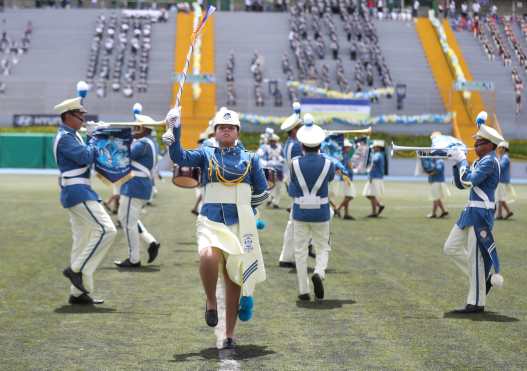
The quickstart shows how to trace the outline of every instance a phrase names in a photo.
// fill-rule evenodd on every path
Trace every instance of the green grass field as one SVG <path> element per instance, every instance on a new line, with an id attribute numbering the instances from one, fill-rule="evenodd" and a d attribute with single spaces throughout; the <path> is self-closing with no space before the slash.
<path id="1" fill-rule="evenodd" d="M 428 185 L 416 183 L 386 183 L 386 209 L 383 219 L 373 220 L 364 218 L 369 212 L 369 204 L 361 197 L 352 202 L 354 221 L 335 220 L 332 225 L 333 245 L 326 282 L 326 300 L 321 303 L 297 304 L 296 276 L 293 270 L 278 268 L 277 264 L 287 213 L 282 210 L 262 210 L 268 225 L 261 238 L 269 279 L 257 287 L 255 315 L 251 322 L 237 324 L 238 348 L 235 354 L 217 350 L 215 332 L 206 326 L 203 319 L 204 297 L 197 269 L 194 218 L 189 211 L 194 201 L 194 191 L 176 189 L 168 181 L 159 185 L 160 191 L 153 207 L 147 209 L 142 221 L 162 244 L 159 258 L 154 264 L 133 272 L 116 270 L 111 261 L 126 257 L 127 247 L 121 231 L 95 276 L 96 296 L 104 298 L 107 303 L 96 308 L 78 309 L 67 305 L 68 284 L 61 271 L 69 262 L 71 235 L 67 214 L 59 205 L 56 177 L 50 176 L 14 176 L 0 175 L 0 366 L 2 370 L 50 369 L 80 369 L 211 370 L 215 369 L 268 370 L 400 369 L 405 370 L 450 369 L 527 369 L 527 297 L 525 293 L 527 249 L 527 186 L 515 186 L 520 200 L 513 204 L 515 220 L 497 223 L 495 229 L 505 283 L 503 290 L 493 290 L 487 300 L 486 313 L 470 317 L 452 317 L 448 312 L 463 305 L 467 293 L 466 280 L 449 259 L 442 255 L 442 246 L 467 197 L 466 192 L 455 190 L 448 201 L 451 217 L 446 220 L 429 220 L 424 217 L 429 212 Z M 109 189 L 94 181 L 102 196 L 108 196 Z M 357 189 L 361 191 L 363 182 L 356 182 Z"/>

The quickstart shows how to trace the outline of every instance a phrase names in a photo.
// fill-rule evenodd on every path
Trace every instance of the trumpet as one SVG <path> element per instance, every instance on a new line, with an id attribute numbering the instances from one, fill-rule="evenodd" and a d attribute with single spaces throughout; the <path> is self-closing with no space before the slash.
<path id="1" fill-rule="evenodd" d="M 328 136 L 332 135 L 343 134 L 358 134 L 371 135 L 372 131 L 372 127 L 370 127 L 366 129 L 361 129 L 353 130 L 349 129 L 339 130 L 327 130 L 325 131 Z"/>
<path id="2" fill-rule="evenodd" d="M 136 121 L 130 122 L 88 122 L 84 124 L 87 126 L 106 128 L 136 128 L 146 126 L 165 126 L 166 124 L 165 120 L 160 121 L 156 121 L 145 115 L 137 114 L 135 115 Z"/>
<path id="3" fill-rule="evenodd" d="M 460 150 L 464 151 L 466 153 L 470 150 L 474 150 L 474 148 L 469 148 L 462 146 L 454 146 L 445 148 L 427 147 L 401 146 L 397 145 L 392 142 L 390 152 L 392 158 L 396 152 L 415 151 L 418 158 L 424 158 L 449 159 L 453 151 Z"/>

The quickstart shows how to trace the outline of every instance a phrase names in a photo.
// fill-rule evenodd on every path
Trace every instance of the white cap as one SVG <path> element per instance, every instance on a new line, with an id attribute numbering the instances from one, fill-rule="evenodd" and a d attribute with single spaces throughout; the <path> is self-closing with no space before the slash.
<path id="1" fill-rule="evenodd" d="M 503 148 L 509 149 L 509 143 L 507 141 L 503 141 L 498 144 L 498 148 L 502 147 Z"/>
<path id="2" fill-rule="evenodd" d="M 310 114 L 306 114 L 303 119 L 304 125 L 298 130 L 297 134 L 297 138 L 301 143 L 307 147 L 316 147 L 320 145 L 324 141 L 326 137 L 326 132 L 320 127 L 314 123 L 313 116 Z"/>
<path id="3" fill-rule="evenodd" d="M 142 124 L 142 126 L 152 129 L 155 129 L 155 126 L 165 125 L 161 122 L 156 122 L 154 119 L 149 116 L 140 114 L 136 114 L 135 117 L 137 122 Z"/>
<path id="4" fill-rule="evenodd" d="M 385 146 L 385 141 L 383 140 L 373 140 L 371 145 L 372 149 L 374 147 L 380 147 L 384 148 Z"/>
<path id="5" fill-rule="evenodd" d="M 296 114 L 292 114 L 282 123 L 280 129 L 283 131 L 289 132 L 299 125 L 302 124 L 302 120 L 299 115 Z"/>
<path id="6" fill-rule="evenodd" d="M 478 132 L 473 137 L 476 139 L 485 139 L 497 145 L 498 145 L 505 140 L 504 139 L 498 131 L 486 125 L 482 124 L 479 128 Z"/>
<path id="7" fill-rule="evenodd" d="M 275 141 L 279 141 L 280 139 L 280 137 L 276 134 L 273 133 L 270 138 L 269 140 Z"/>
<path id="8" fill-rule="evenodd" d="M 344 138 L 343 146 L 346 147 L 352 147 L 352 143 L 348 140 L 350 139 Z"/>
<path id="9" fill-rule="evenodd" d="M 269 127 L 268 126 L 265 130 L 265 133 L 269 135 L 275 134 L 274 133 L 274 129 Z"/>
<path id="10" fill-rule="evenodd" d="M 216 114 L 214 118 L 214 127 L 220 124 L 237 126 L 239 128 L 241 127 L 238 113 L 235 113 L 237 112 L 222 107 Z"/>
<path id="11" fill-rule="evenodd" d="M 435 137 L 440 136 L 443 134 L 439 131 L 435 131 L 431 133 L 430 138 L 433 139 Z"/>
<path id="12" fill-rule="evenodd" d="M 87 112 L 85 108 L 82 106 L 81 101 L 82 98 L 78 97 L 76 98 L 68 99 L 63 101 L 55 106 L 54 109 L 58 114 L 62 114 L 71 111 L 78 110 L 85 113 Z"/>

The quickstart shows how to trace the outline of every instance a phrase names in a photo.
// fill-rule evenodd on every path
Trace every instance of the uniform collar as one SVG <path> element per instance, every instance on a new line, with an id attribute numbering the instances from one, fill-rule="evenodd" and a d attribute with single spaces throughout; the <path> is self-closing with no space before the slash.
<path id="1" fill-rule="evenodd" d="M 78 132 L 74 129 L 68 126 L 63 123 L 60 124 L 60 129 L 61 129 L 70 133 L 76 134 L 74 133 Z"/>

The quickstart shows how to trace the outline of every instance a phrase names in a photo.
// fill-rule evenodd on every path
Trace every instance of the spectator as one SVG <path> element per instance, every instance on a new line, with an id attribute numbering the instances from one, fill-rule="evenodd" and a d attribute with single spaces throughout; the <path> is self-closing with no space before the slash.
<path id="1" fill-rule="evenodd" d="M 418 0 L 415 0 L 412 7 L 412 16 L 414 19 L 418 17 L 418 15 L 420 4 Z"/>

